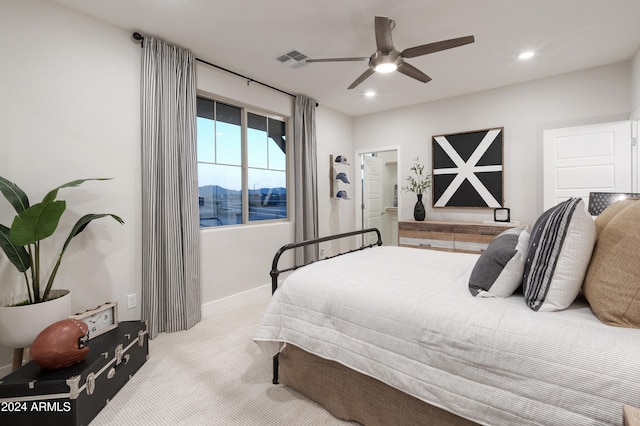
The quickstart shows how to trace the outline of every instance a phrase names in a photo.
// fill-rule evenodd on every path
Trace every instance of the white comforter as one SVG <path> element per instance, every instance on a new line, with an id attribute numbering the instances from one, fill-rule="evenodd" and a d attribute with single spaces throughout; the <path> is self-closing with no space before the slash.
<path id="1" fill-rule="evenodd" d="M 481 424 L 494 425 L 622 425 L 622 404 L 640 406 L 640 330 L 613 327 L 602 324 L 584 303 L 576 302 L 566 311 L 546 313 L 530 311 L 519 294 L 503 299 L 473 298 L 468 290 L 468 278 L 478 256 L 398 247 L 377 247 L 312 264 L 293 272 L 276 292 L 255 335 L 255 342 L 270 355 L 276 354 L 284 343 L 290 343 L 318 356 L 335 361 L 380 380 L 418 398 Z"/>

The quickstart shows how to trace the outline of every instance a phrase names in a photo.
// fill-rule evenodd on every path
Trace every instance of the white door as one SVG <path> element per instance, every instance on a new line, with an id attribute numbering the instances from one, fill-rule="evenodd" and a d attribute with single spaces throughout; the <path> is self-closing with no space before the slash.
<path id="1" fill-rule="evenodd" d="M 569 197 L 581 197 L 587 206 L 590 192 L 632 192 L 632 167 L 631 126 L 629 121 L 616 122 L 567 128 L 555 129 L 544 131 L 543 139 L 544 211 Z"/>
<path id="2" fill-rule="evenodd" d="M 367 155 L 363 155 L 363 229 L 372 228 L 378 228 L 383 234 L 382 207 L 383 203 L 382 196 L 382 173 L 383 169 L 382 160 L 378 157 Z M 365 244 L 372 244 L 376 242 L 376 238 L 375 234 L 369 233 L 367 236 L 368 240 Z"/>

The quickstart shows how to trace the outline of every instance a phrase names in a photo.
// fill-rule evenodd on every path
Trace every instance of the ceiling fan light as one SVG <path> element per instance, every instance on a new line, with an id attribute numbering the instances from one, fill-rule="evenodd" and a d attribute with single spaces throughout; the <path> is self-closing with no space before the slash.
<path id="1" fill-rule="evenodd" d="M 536 54 L 532 51 L 526 51 L 519 54 L 518 58 L 522 60 L 526 60 L 531 58 Z"/>
<path id="2" fill-rule="evenodd" d="M 397 69 L 397 65 L 395 63 L 391 62 L 389 63 L 382 63 L 375 66 L 375 71 L 381 73 L 389 73 L 394 71 Z"/>

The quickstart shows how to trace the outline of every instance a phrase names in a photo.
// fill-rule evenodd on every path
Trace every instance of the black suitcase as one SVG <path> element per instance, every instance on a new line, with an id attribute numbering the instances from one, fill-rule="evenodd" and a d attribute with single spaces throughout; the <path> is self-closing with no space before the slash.
<path id="1" fill-rule="evenodd" d="M 145 321 L 122 321 L 115 329 L 94 338 L 85 344 L 91 349 L 84 360 L 77 364 L 63 369 L 49 371 L 41 369 L 33 360 L 0 380 L 0 425 L 37 425 L 74 426 L 87 425 L 126 383 L 146 361 L 148 357 L 148 331 Z"/>

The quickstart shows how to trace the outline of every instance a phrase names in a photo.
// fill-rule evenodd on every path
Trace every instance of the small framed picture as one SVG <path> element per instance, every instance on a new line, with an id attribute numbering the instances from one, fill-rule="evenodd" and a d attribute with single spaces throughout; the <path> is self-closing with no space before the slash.
<path id="1" fill-rule="evenodd" d="M 494 221 L 499 222 L 510 222 L 510 209 L 508 208 L 495 208 L 494 211 Z"/>

